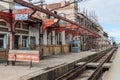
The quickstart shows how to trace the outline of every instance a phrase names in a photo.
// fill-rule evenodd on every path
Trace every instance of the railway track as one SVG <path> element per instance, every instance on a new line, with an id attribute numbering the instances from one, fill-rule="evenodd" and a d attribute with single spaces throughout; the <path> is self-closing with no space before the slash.
<path id="1" fill-rule="evenodd" d="M 69 71 L 63 75 L 57 78 L 56 80 L 73 80 L 74 79 L 81 74 L 87 70 L 87 68 L 86 68 L 88 63 L 93 62 L 99 61 L 99 64 L 96 69 L 92 71 L 91 75 L 89 76 L 87 80 L 97 80 L 97 79 L 101 73 L 102 71 L 102 67 L 104 63 L 110 60 L 113 54 L 116 50 L 115 46 L 114 48 L 110 48 L 105 51 L 102 51 L 101 54 L 98 55 L 94 58 L 88 61 L 82 65 L 80 66 L 78 66 L 73 69 Z M 80 78 L 79 80 L 81 80 Z"/>

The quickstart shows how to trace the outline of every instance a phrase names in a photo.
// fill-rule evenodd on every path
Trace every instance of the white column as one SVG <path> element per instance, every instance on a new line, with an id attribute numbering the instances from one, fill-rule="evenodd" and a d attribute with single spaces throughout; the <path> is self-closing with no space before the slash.
<path id="1" fill-rule="evenodd" d="M 19 45 L 23 46 L 22 45 L 22 35 L 20 35 L 19 40 Z"/>
<path id="2" fill-rule="evenodd" d="M 13 43 L 14 41 L 12 33 L 11 32 L 9 36 L 10 38 L 10 51 L 13 47 Z"/>
<path id="3" fill-rule="evenodd" d="M 30 41 L 30 36 L 28 36 L 27 39 L 27 46 L 29 49 L 30 45 L 29 47 Z"/>
<path id="4" fill-rule="evenodd" d="M 58 33 L 57 36 L 57 40 L 59 46 L 59 42 L 60 38 Z"/>
<path id="5" fill-rule="evenodd" d="M 53 45 L 55 45 L 55 31 L 53 31 L 52 34 Z"/>
<path id="6" fill-rule="evenodd" d="M 8 40 L 9 42 L 9 33 L 7 33 L 6 38 L 6 45 L 7 43 L 6 47 L 10 47 L 7 45 L 9 44 Z"/>
<path id="7" fill-rule="evenodd" d="M 47 45 L 47 31 L 46 29 L 43 35 L 43 44 L 46 45 Z"/>
<path id="8" fill-rule="evenodd" d="M 46 32 L 46 44 L 50 45 L 51 43 L 51 33 L 47 34 Z"/>
<path id="9" fill-rule="evenodd" d="M 56 42 L 56 46 L 57 44 L 58 36 L 57 38 L 58 35 L 55 36 Z"/>
<path id="10" fill-rule="evenodd" d="M 7 35 L 5 33 L 4 38 L 4 43 L 3 48 L 6 48 L 7 42 Z"/>
<path id="11" fill-rule="evenodd" d="M 61 36 L 62 43 L 64 46 L 65 42 L 65 31 L 62 31 Z"/>

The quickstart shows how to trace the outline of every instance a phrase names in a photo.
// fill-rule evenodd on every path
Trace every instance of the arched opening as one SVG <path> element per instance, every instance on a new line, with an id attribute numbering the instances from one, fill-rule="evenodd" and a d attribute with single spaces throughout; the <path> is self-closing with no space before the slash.
<path id="1" fill-rule="evenodd" d="M 4 27 L 8 27 L 8 22 L 6 20 L 2 19 L 0 19 L 0 26 Z"/>
<path id="2" fill-rule="evenodd" d="M 0 21 L 0 25 L 3 26 L 7 26 L 7 23 L 3 21 Z"/>
<path id="3" fill-rule="evenodd" d="M 15 28 L 20 28 L 21 26 L 20 22 L 16 22 L 15 24 Z"/>

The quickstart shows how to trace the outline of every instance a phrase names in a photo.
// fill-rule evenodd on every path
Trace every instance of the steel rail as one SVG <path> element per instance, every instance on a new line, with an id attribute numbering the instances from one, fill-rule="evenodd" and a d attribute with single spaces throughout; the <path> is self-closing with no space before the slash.
<path id="1" fill-rule="evenodd" d="M 102 67 L 104 63 L 110 60 L 113 54 L 116 50 L 116 48 L 114 48 L 107 54 L 109 55 L 106 55 L 104 60 L 100 62 L 100 63 L 97 67 L 94 72 L 88 79 L 89 80 L 98 80 L 96 79 L 100 76 L 99 75 L 102 71 Z"/>
<path id="2" fill-rule="evenodd" d="M 105 55 L 105 53 L 109 52 L 111 50 L 111 48 L 106 50 L 106 51 L 103 51 L 101 52 L 102 54 L 98 55 L 96 57 L 86 62 L 86 63 L 84 63 L 83 65 L 79 66 L 69 71 L 63 75 L 54 80 L 71 80 L 78 76 L 79 74 L 83 72 L 83 70 L 85 70 L 86 69 L 86 66 L 88 63 L 93 62 L 99 59 Z M 104 54 L 104 55 L 103 54 Z"/>

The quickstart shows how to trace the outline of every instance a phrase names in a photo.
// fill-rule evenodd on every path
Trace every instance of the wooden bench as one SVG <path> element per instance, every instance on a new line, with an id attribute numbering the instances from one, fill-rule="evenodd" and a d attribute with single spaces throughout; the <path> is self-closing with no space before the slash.
<path id="1" fill-rule="evenodd" d="M 18 61 L 25 62 L 30 62 L 30 66 L 32 63 L 33 62 L 39 62 L 40 60 L 39 55 L 39 51 L 37 50 L 9 50 L 8 57 L 8 63 L 7 63 L 9 66 L 9 62 L 12 62 L 12 65 L 15 65 L 16 60 L 18 63 Z"/>

